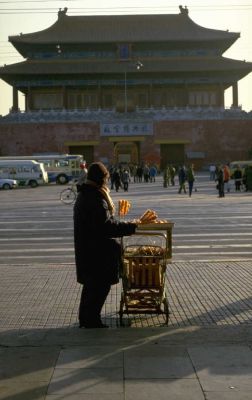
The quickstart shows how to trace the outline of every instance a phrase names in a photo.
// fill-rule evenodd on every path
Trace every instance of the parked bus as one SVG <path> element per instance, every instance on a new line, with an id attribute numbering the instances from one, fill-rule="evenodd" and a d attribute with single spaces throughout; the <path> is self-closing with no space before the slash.
<path id="1" fill-rule="evenodd" d="M 33 160 L 20 160 L 12 159 L 14 160 L 6 159 L 4 160 L 0 157 L 0 177 L 3 178 L 13 179 L 17 181 L 19 186 L 29 186 L 33 188 L 43 184 L 48 183 L 48 175 L 44 168 L 44 164 Z"/>
<path id="2" fill-rule="evenodd" d="M 59 184 L 65 184 L 73 179 L 77 179 L 79 177 L 81 170 L 80 164 L 84 162 L 82 155 L 58 154 L 34 154 L 31 156 L 22 156 L 0 157 L 0 159 L 9 159 L 24 160 L 22 159 L 30 160 L 34 160 L 40 163 L 43 163 L 46 171 L 48 175 L 49 182 L 55 182 Z"/>

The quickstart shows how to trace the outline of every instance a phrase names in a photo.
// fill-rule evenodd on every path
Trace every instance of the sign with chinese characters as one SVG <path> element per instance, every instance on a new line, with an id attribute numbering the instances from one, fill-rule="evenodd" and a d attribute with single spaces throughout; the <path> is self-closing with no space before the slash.
<path id="1" fill-rule="evenodd" d="M 153 123 L 151 122 L 136 122 L 134 123 L 130 122 L 126 122 L 124 123 L 110 123 L 100 124 L 100 132 L 101 136 L 127 136 L 148 135 L 153 135 Z"/>

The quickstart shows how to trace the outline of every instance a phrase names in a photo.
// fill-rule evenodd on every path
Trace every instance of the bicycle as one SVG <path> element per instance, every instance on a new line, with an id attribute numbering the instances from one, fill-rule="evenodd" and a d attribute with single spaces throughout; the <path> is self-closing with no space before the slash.
<path id="1" fill-rule="evenodd" d="M 67 188 L 62 190 L 60 193 L 60 200 L 65 204 L 69 204 L 67 205 L 74 203 L 77 197 L 77 192 L 76 181 L 73 181 L 71 185 Z"/>

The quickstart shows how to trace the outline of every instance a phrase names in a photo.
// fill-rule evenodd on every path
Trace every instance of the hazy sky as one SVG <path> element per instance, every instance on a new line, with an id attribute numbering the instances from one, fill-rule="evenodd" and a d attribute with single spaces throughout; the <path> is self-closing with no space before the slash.
<path id="1" fill-rule="evenodd" d="M 235 43 L 223 56 L 230 58 L 252 62 L 252 0 L 191 0 L 184 3 L 180 1 L 162 0 L 130 0 L 126 1 L 118 0 L 103 1 L 99 0 L 66 0 L 62 1 L 44 0 L 0 0 L 0 65 L 17 63 L 24 60 L 8 41 L 8 36 L 29 33 L 48 28 L 57 20 L 57 13 L 59 8 L 68 7 L 68 15 L 109 14 L 147 14 L 156 13 L 179 14 L 179 4 L 188 6 L 190 18 L 199 25 L 208 28 L 240 32 L 241 36 Z M 239 82 L 239 103 L 245 111 L 252 111 L 252 72 Z M 12 88 L 0 79 L 0 115 L 6 115 L 12 105 Z M 226 107 L 230 106 L 232 101 L 230 88 L 226 93 Z M 23 96 L 20 94 L 19 108 L 24 109 Z"/>

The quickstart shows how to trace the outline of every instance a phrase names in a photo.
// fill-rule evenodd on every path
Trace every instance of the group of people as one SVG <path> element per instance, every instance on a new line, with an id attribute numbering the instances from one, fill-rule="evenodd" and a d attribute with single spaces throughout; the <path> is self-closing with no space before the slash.
<path id="1" fill-rule="evenodd" d="M 210 174 L 210 180 L 215 180 L 217 183 L 216 187 L 218 191 L 220 197 L 225 197 L 225 192 L 230 192 L 230 188 L 231 172 L 228 164 L 221 164 L 217 166 L 211 164 L 209 168 Z M 232 177 L 234 179 L 235 187 L 235 191 L 237 192 L 241 191 L 242 186 L 244 185 L 245 191 L 249 191 L 248 190 L 247 169 L 243 172 L 240 166 L 238 165 L 233 172 Z"/>
<path id="2" fill-rule="evenodd" d="M 121 166 L 123 165 L 115 166 L 113 165 L 109 167 L 110 181 L 110 188 L 111 190 L 115 189 L 117 193 L 121 187 L 124 191 L 128 191 L 130 182 L 138 183 L 143 182 L 155 182 L 158 171 L 155 165 L 150 166 L 147 164 L 142 164 L 140 165 L 127 165 Z"/>
<path id="3" fill-rule="evenodd" d="M 179 186 L 178 193 L 181 194 L 182 192 L 187 193 L 186 186 L 186 182 L 188 182 L 188 188 L 189 196 L 191 197 L 193 189 L 195 178 L 194 166 L 192 163 L 191 165 L 187 167 L 184 165 L 179 166 L 177 173 L 176 170 L 174 166 L 172 165 L 166 165 L 168 166 L 164 169 L 163 176 L 163 186 L 166 187 L 170 185 L 170 183 L 173 187 L 175 184 L 175 178 L 176 172 L 178 175 Z"/>
<path id="4" fill-rule="evenodd" d="M 215 180 L 217 183 L 216 188 L 218 191 L 220 199 L 221 197 L 225 197 L 225 190 L 226 188 L 226 192 L 230 192 L 230 182 L 231 175 L 230 170 L 228 165 L 220 165 L 216 167 L 215 174 Z"/>

